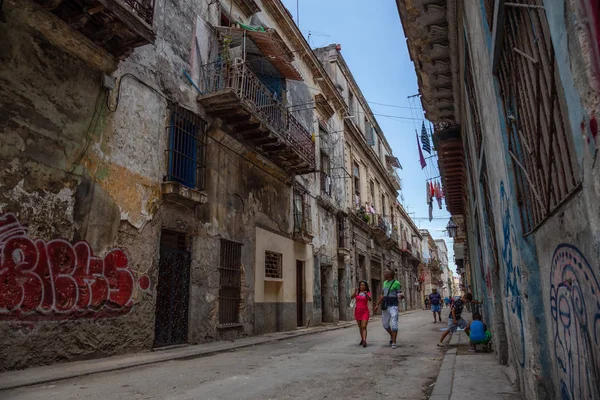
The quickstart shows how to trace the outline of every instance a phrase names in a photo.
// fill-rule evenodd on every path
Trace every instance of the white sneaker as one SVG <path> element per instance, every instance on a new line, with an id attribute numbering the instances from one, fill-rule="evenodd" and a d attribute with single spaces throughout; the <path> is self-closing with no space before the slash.
<path id="1" fill-rule="evenodd" d="M 397 347 L 397 346 L 394 342 L 391 347 L 392 349 L 396 349 Z"/>

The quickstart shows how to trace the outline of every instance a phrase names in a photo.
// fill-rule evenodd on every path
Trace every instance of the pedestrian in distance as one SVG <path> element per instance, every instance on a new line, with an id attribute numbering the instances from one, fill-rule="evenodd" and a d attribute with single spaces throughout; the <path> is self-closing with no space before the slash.
<path id="1" fill-rule="evenodd" d="M 444 299 L 444 303 L 446 308 L 448 307 L 450 303 L 450 299 L 446 296 Z"/>
<path id="2" fill-rule="evenodd" d="M 368 302 L 371 301 L 371 294 L 368 285 L 366 281 L 359 282 L 359 286 L 352 295 L 351 298 L 355 300 L 355 317 L 360 332 L 361 340 L 360 345 L 367 347 L 367 327 L 370 316 L 368 305 Z"/>
<path id="3" fill-rule="evenodd" d="M 468 324 L 461 316 L 465 303 L 483 304 L 481 302 L 473 300 L 473 297 L 471 293 L 466 293 L 460 298 L 455 300 L 450 311 L 448 322 L 448 328 L 443 334 L 437 346 L 441 347 L 443 346 L 443 342 L 447 335 L 452 334 L 456 331 L 459 326 L 463 330 L 468 327 Z M 466 333 L 468 334 L 468 330 Z"/>
<path id="4" fill-rule="evenodd" d="M 430 305 L 429 301 L 429 297 L 427 295 L 425 298 L 425 309 L 429 309 L 429 305 Z"/>
<path id="5" fill-rule="evenodd" d="M 431 305 L 431 310 L 433 314 L 434 318 L 434 323 L 441 322 L 441 307 L 442 299 L 440 294 L 438 293 L 436 288 L 434 288 L 429 296 L 429 301 Z M 437 315 L 437 320 L 436 317 L 436 313 Z"/>
<path id="6" fill-rule="evenodd" d="M 492 338 L 492 334 L 488 329 L 485 323 L 482 322 L 482 316 L 478 313 L 473 313 L 473 320 L 465 330 L 469 337 L 471 346 L 469 350 L 471 352 L 476 352 L 476 346 L 479 344 L 483 345 L 484 350 L 488 351 L 487 347 Z"/>
<path id="7" fill-rule="evenodd" d="M 379 298 L 374 308 L 375 313 L 381 306 L 382 314 L 382 323 L 384 328 L 390 336 L 389 345 L 395 350 L 397 346 L 396 343 L 398 331 L 399 301 L 403 299 L 400 282 L 394 278 L 394 272 L 391 270 L 386 270 L 384 273 L 385 280 L 383 284 L 383 293 Z"/>

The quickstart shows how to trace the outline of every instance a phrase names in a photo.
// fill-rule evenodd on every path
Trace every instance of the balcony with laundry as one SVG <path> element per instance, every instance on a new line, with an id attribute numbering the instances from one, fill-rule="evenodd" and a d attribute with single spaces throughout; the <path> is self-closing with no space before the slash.
<path id="1" fill-rule="evenodd" d="M 152 27 L 154 15 L 155 0 L 22 0 L 5 7 L 10 19 L 18 19 L 41 33 L 53 44 L 67 52 L 80 58 L 96 69 L 108 73 L 116 69 L 119 61 L 130 55 L 135 48 L 153 43 L 156 35 Z"/>
<path id="2" fill-rule="evenodd" d="M 234 27 L 215 27 L 220 37 L 221 44 L 218 59 L 201 67 L 198 85 L 198 101 L 210 116 L 220 119 L 224 130 L 244 143 L 253 147 L 261 154 L 287 172 L 294 174 L 305 174 L 316 170 L 314 139 L 310 129 L 291 113 L 286 97 L 286 80 L 302 81 L 302 77 L 293 65 L 294 55 L 274 29 L 238 24 Z"/>

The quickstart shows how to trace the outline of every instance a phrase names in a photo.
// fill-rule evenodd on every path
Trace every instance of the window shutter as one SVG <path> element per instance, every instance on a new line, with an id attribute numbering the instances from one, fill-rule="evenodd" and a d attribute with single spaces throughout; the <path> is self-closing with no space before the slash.
<path id="1" fill-rule="evenodd" d="M 366 130 L 366 140 L 368 145 L 373 146 L 375 145 L 375 141 L 374 132 L 373 126 L 371 124 L 367 124 L 365 128 Z"/>

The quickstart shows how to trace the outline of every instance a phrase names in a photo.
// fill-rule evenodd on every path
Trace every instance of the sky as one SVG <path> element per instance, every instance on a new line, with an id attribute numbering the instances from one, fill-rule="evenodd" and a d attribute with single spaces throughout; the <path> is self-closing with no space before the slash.
<path id="1" fill-rule="evenodd" d="M 313 49 L 335 43 L 341 45 L 342 54 L 378 121 L 394 154 L 403 166 L 403 170 L 398 171 L 402 179 L 404 200 L 399 199 L 419 229 L 427 229 L 434 239 L 445 239 L 449 252 L 448 256 L 450 268 L 455 272 L 452 241 L 444 231 L 450 217 L 444 202 L 441 211 L 435 201 L 432 222 L 428 220 L 425 186 L 426 179 L 439 176 L 436 159 L 427 160 L 428 166 L 422 170 L 420 165 L 415 129 L 420 133 L 423 116 L 420 99 L 408 97 L 418 94 L 417 79 L 413 64 L 410 59 L 395 0 L 283 0 L 284 5 L 288 8 Z"/>

